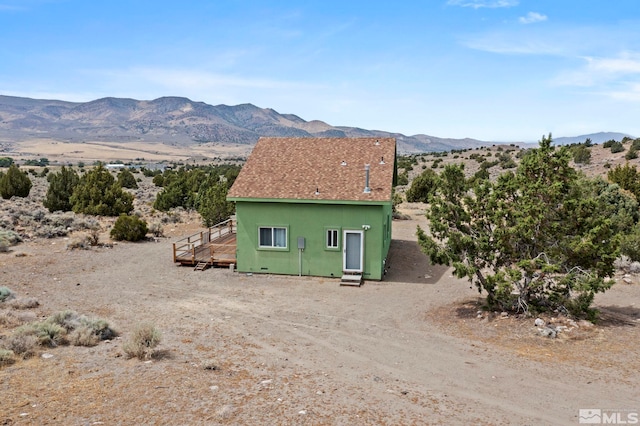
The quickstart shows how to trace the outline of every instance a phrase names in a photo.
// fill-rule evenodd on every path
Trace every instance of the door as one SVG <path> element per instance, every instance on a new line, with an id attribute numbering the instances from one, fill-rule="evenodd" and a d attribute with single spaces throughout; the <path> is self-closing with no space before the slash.
<path id="1" fill-rule="evenodd" d="M 343 238 L 344 245 L 343 248 L 343 270 L 346 272 L 363 272 L 363 231 L 355 231 L 345 230 Z"/>

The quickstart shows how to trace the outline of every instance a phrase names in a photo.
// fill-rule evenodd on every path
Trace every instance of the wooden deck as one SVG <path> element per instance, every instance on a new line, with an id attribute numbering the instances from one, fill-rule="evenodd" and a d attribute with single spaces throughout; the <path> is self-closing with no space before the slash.
<path id="1" fill-rule="evenodd" d="M 232 264 L 236 264 L 236 229 L 234 220 L 230 219 L 214 226 L 173 243 L 173 261 L 182 265 L 187 265 L 194 266 L 205 263 L 208 266 L 228 266 Z"/>

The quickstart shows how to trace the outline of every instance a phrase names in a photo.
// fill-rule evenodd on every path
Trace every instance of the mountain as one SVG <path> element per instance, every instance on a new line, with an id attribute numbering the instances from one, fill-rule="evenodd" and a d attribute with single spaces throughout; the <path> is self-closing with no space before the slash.
<path id="1" fill-rule="evenodd" d="M 593 144 L 600 144 L 605 142 L 611 140 L 621 141 L 624 137 L 635 138 L 630 135 L 617 132 L 598 132 L 600 133 L 595 133 L 583 135 L 572 137 L 564 137 L 554 138 L 553 140 L 555 145 L 568 145 L 576 143 L 583 143 L 587 138 L 590 139 Z"/>
<path id="2" fill-rule="evenodd" d="M 399 133 L 342 126 L 333 126 L 318 120 L 307 121 L 294 114 L 281 114 L 270 108 L 260 108 L 251 104 L 243 104 L 234 106 L 220 105 L 215 106 L 181 97 L 164 97 L 149 101 L 110 97 L 82 103 L 56 100 L 43 100 L 0 95 L 0 143 L 38 138 L 69 142 L 95 141 L 112 142 L 143 141 L 187 146 L 207 142 L 246 145 L 254 145 L 260 136 L 306 137 L 396 137 L 399 154 L 406 154 L 445 151 L 490 146 L 498 143 L 467 138 L 463 139 L 441 138 L 422 134 L 407 136 Z M 582 143 L 588 136 L 595 144 L 611 139 L 619 140 L 626 135 L 619 133 L 599 133 L 571 138 L 556 138 L 556 144 Z"/>
<path id="3" fill-rule="evenodd" d="M 215 142 L 253 145 L 260 136 L 305 137 L 396 137 L 399 152 L 404 154 L 462 149 L 489 145 L 493 143 L 472 139 L 453 139 L 422 135 L 406 136 L 398 133 L 341 126 L 333 126 L 318 120 L 307 121 L 293 114 L 281 114 L 270 108 L 263 109 L 251 104 L 243 104 L 234 106 L 220 105 L 214 106 L 180 97 L 164 97 L 149 101 L 110 97 L 82 103 L 53 100 L 41 100 L 0 95 L 0 141 L 12 141 L 34 138 L 45 138 L 63 141 L 111 141 L 115 142 L 142 141 L 188 145 L 196 143 Z"/>

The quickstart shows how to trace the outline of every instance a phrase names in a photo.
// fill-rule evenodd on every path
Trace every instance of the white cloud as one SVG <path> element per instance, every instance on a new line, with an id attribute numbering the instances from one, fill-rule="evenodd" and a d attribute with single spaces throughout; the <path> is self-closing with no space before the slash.
<path id="1" fill-rule="evenodd" d="M 519 18 L 519 22 L 523 24 L 529 24 L 546 21 L 548 18 L 547 16 L 536 12 L 529 12 L 526 16 L 522 17 Z"/>
<path id="2" fill-rule="evenodd" d="M 447 3 L 448 5 L 464 7 L 470 7 L 474 9 L 485 8 L 498 8 L 518 6 L 519 0 L 448 0 Z"/>
<path id="3" fill-rule="evenodd" d="M 558 86 L 577 87 L 587 88 L 596 94 L 618 100 L 636 102 L 640 101 L 640 53 L 625 52 L 615 57 L 583 57 L 583 64 L 582 68 L 561 73 L 551 82 Z"/>

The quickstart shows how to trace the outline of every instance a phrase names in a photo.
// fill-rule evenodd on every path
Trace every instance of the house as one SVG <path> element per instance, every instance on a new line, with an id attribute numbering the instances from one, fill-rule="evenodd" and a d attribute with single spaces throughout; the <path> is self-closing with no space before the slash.
<path id="1" fill-rule="evenodd" d="M 391 240 L 392 202 L 392 191 L 397 172 L 395 138 L 260 138 L 229 192 L 227 199 L 236 203 L 237 230 L 237 270 L 243 272 L 338 277 L 360 283 L 362 279 L 379 280 L 383 277 Z"/>

